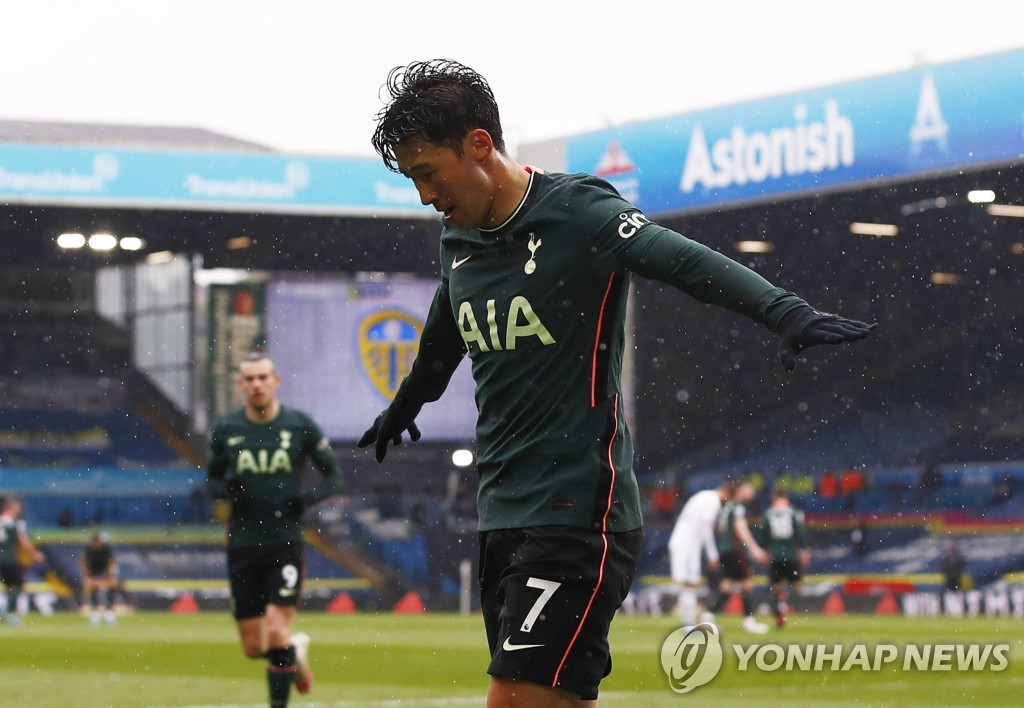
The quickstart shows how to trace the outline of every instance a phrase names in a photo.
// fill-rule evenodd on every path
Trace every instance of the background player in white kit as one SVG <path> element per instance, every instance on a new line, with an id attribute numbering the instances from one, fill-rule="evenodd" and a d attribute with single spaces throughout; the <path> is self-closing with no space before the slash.
<path id="1" fill-rule="evenodd" d="M 716 519 L 723 504 L 732 499 L 736 486 L 735 482 L 725 481 L 714 489 L 700 491 L 691 496 L 685 504 L 676 522 L 668 543 L 672 581 L 680 584 L 678 603 L 681 621 L 684 626 L 695 625 L 697 619 L 698 593 L 702 583 L 702 556 L 706 557 L 709 569 L 717 567 L 719 560 L 719 554 L 716 546 L 714 530 Z"/>

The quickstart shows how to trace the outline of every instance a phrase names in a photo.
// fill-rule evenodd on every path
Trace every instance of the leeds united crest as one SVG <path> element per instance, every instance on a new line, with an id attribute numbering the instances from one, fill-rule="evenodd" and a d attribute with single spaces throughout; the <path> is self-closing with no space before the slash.
<path id="1" fill-rule="evenodd" d="M 359 352 L 364 371 L 376 390 L 388 400 L 393 398 L 402 379 L 410 370 L 417 351 L 422 322 L 416 318 L 395 309 L 385 309 L 367 315 L 359 322 L 357 335 Z"/>

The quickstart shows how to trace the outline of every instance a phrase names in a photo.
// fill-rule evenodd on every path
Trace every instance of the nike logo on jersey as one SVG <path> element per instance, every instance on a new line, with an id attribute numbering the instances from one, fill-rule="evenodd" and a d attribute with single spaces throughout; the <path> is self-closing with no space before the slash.
<path id="1" fill-rule="evenodd" d="M 506 651 L 516 651 L 524 649 L 536 648 L 544 646 L 543 644 L 524 644 L 514 645 L 510 642 L 510 638 L 506 638 L 501 648 Z"/>
<path id="2" fill-rule="evenodd" d="M 283 588 L 279 590 L 279 595 L 282 597 L 288 597 L 292 596 L 296 594 L 296 589 Z"/>
<path id="3" fill-rule="evenodd" d="M 232 446 L 240 444 L 244 442 L 245 436 L 233 436 L 227 438 L 226 443 L 228 446 Z"/>
<path id="4" fill-rule="evenodd" d="M 471 255 L 461 259 L 455 258 L 452 264 L 452 270 L 456 269 L 470 259 L 473 256 Z"/>

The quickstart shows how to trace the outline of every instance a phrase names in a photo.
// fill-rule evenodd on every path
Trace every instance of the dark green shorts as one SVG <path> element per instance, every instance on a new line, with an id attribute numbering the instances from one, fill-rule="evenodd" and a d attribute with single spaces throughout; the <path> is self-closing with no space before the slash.
<path id="1" fill-rule="evenodd" d="M 24 576 L 23 571 L 20 565 L 15 563 L 0 564 L 0 582 L 10 588 L 21 588 L 24 584 Z"/>
<path id="2" fill-rule="evenodd" d="M 744 581 L 750 578 L 751 574 L 748 560 L 745 555 L 734 551 L 727 551 L 720 554 L 720 564 L 722 576 L 727 579 L 734 581 Z"/>
<path id="3" fill-rule="evenodd" d="M 280 545 L 228 548 L 228 566 L 233 614 L 236 620 L 248 619 L 263 616 L 267 605 L 296 606 L 300 604 L 302 585 L 304 577 L 304 547 L 300 544 L 278 544 Z"/>
<path id="4" fill-rule="evenodd" d="M 801 568 L 799 562 L 795 560 L 789 560 L 773 559 L 770 564 L 769 575 L 770 583 L 777 584 L 781 582 L 798 583 L 802 578 Z"/>
<path id="5" fill-rule="evenodd" d="M 597 699 L 599 683 L 612 670 L 608 636 L 612 620 L 628 592 L 636 570 L 641 547 L 641 529 L 610 534 L 567 526 L 543 526 L 481 532 L 480 574 L 481 604 L 491 655 L 489 675 L 561 688 L 589 700 Z"/>

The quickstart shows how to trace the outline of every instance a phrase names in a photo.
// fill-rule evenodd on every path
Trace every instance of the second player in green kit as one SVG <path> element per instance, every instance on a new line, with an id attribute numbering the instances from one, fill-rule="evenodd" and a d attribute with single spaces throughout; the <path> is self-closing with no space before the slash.
<path id="1" fill-rule="evenodd" d="M 243 650 L 249 658 L 268 658 L 267 676 L 271 706 L 286 706 L 292 684 L 302 693 L 308 692 L 313 678 L 306 659 L 309 637 L 303 633 L 293 635 L 292 630 L 301 596 L 304 567 L 302 516 L 307 507 L 340 491 L 341 469 L 327 439 L 315 421 L 304 412 L 282 405 L 276 398 L 281 379 L 271 358 L 264 353 L 253 353 L 239 365 L 239 384 L 246 398 L 245 406 L 216 420 L 211 430 L 207 488 L 213 496 L 225 499 L 231 504 L 227 532 L 228 567 L 232 606 Z M 307 460 L 324 476 L 320 484 L 305 491 L 299 477 Z"/>
<path id="2" fill-rule="evenodd" d="M 810 554 L 808 549 L 803 512 L 792 507 L 786 489 L 777 488 L 772 491 L 772 503 L 764 515 L 761 528 L 761 542 L 770 558 L 769 573 L 776 623 L 780 629 L 784 626 L 790 610 L 789 603 L 790 592 L 799 589 L 803 570 L 810 561 Z"/>

